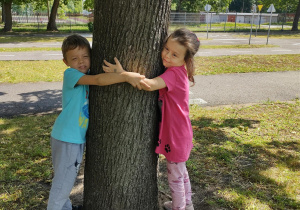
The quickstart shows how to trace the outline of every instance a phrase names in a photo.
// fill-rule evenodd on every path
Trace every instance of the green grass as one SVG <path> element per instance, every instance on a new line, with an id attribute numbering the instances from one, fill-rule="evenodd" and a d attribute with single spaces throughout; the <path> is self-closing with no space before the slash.
<path id="1" fill-rule="evenodd" d="M 190 110 L 190 115 L 194 132 L 194 147 L 187 165 L 192 183 L 196 193 L 201 196 L 202 204 L 207 205 L 215 209 L 300 209 L 299 191 L 300 187 L 300 141 L 300 101 L 295 101 L 290 103 L 272 102 L 248 106 L 240 106 L 205 108 L 193 105 Z M 42 116 L 25 116 L 8 119 L 0 118 L 0 137 L 1 141 L 0 164 L 0 209 L 45 209 L 52 176 L 50 146 L 49 141 L 51 128 L 58 114 L 51 114 Z M 165 182 L 166 188 L 160 189 L 169 192 Z"/>
<path id="2" fill-rule="evenodd" d="M 9 83 L 32 82 L 37 82 L 42 81 L 49 82 L 58 81 L 62 81 L 64 70 L 68 67 L 60 60 L 52 60 L 50 61 L 0 61 L 0 83 Z"/>
<path id="3" fill-rule="evenodd" d="M 49 186 L 52 178 L 51 152 L 50 151 L 49 137 L 53 123 L 55 119 L 56 115 L 49 115 L 45 116 L 20 117 L 11 119 L 0 119 L 0 137 L 1 141 L 0 164 L 0 210 L 13 209 L 45 209 L 45 201 L 48 197 Z"/>
<path id="4" fill-rule="evenodd" d="M 196 74 L 199 75 L 221 74 L 230 73 L 238 73 L 261 72 L 266 72 L 289 71 L 300 71 L 300 63 L 299 54 L 287 54 L 285 55 L 244 55 L 228 56 L 224 56 L 196 57 L 195 60 Z"/>
<path id="5" fill-rule="evenodd" d="M 13 47 L 15 48 L 0 48 L 0 52 L 22 52 L 39 51 L 59 51 L 62 49 L 58 47 L 21 47 L 23 48 L 17 47 Z"/>
<path id="6" fill-rule="evenodd" d="M 193 184 L 198 186 L 202 186 L 204 191 L 209 191 L 213 190 L 216 194 L 210 194 L 205 200 L 210 206 L 218 208 L 222 207 L 228 209 L 300 209 L 300 203 L 299 191 L 300 187 L 300 120 L 300 104 L 298 100 L 294 103 L 276 103 L 270 102 L 263 104 L 248 106 L 216 107 L 217 108 L 200 108 L 196 106 L 191 107 L 191 118 L 194 130 L 194 149 L 188 162 L 188 166 Z"/>
<path id="7" fill-rule="evenodd" d="M 247 55 L 225 56 L 196 57 L 195 59 L 196 75 L 210 75 L 214 74 L 237 73 L 262 72 L 292 71 L 300 71 L 300 60 L 298 54 L 293 55 Z M 46 81 L 44 82 L 62 81 L 63 76 L 63 72 L 66 68 L 66 65 L 60 60 L 54 60 L 52 61 L 0 61 L 0 83 L 10 83 L 31 82 Z"/>

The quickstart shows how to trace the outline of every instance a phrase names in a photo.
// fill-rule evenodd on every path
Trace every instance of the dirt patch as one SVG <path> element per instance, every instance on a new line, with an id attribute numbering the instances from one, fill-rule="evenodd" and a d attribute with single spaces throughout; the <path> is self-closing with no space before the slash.
<path id="1" fill-rule="evenodd" d="M 158 182 L 159 195 L 158 199 L 159 205 L 159 210 L 163 210 L 163 203 L 167 201 L 171 200 L 171 196 L 169 192 L 169 189 L 167 179 L 166 162 L 164 159 L 163 161 L 159 161 Z M 193 186 L 192 182 L 192 187 L 194 194 L 192 198 L 194 205 L 195 210 L 203 209 L 208 210 L 214 210 L 215 208 L 210 207 L 205 201 L 208 197 L 212 197 L 215 190 L 216 189 L 207 190 L 206 188 L 205 192 L 200 186 Z M 83 201 L 84 171 L 84 167 L 85 163 L 83 162 L 78 176 L 74 186 L 71 193 L 70 198 L 72 201 L 73 205 L 82 205 Z"/>

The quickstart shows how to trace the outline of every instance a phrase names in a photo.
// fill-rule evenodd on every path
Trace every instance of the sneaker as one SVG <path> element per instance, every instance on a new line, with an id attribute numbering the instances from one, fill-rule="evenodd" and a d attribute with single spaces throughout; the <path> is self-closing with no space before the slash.
<path id="1" fill-rule="evenodd" d="M 82 205 L 74 206 L 72 204 L 72 210 L 83 210 L 83 206 Z"/>
<path id="2" fill-rule="evenodd" d="M 167 210 L 172 210 L 172 201 L 169 201 L 164 203 L 164 208 Z M 192 203 L 188 205 L 187 205 L 185 209 L 186 210 L 194 210 L 193 203 Z"/>

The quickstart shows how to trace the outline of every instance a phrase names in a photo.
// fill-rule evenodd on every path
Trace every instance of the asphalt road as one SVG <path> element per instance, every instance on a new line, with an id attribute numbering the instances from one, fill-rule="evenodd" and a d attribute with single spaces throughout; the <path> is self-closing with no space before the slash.
<path id="1" fill-rule="evenodd" d="M 290 71 L 287 72 L 228 74 L 204 76 L 200 75 L 195 77 L 196 85 L 190 88 L 190 104 L 198 104 L 202 106 L 213 106 L 239 104 L 257 103 L 269 101 L 290 101 L 300 97 L 300 71 Z M 51 83 L 47 82 L 40 82 L 38 83 L 4 84 L 0 84 L 0 117 L 8 117 L 27 114 L 47 113 L 56 111 L 61 109 L 61 94 L 62 82 Z M 269 39 L 269 44 L 279 45 L 278 49 L 274 48 L 254 49 L 219 49 L 213 50 L 209 49 L 200 49 L 197 56 L 214 56 L 244 54 L 300 54 L 300 39 Z M 33 52 L 17 53 L 13 56 L 9 56 L 10 53 L 0 53 L 0 60 L 13 60 L 53 60 L 56 55 L 58 59 L 62 59 L 61 53 L 57 51 L 53 52 Z M 231 34 L 215 33 L 210 36 L 208 40 L 201 40 L 202 45 L 217 44 L 222 45 L 248 43 L 250 39 L 237 37 Z M 266 41 L 266 38 L 252 38 L 251 43 L 262 43 Z M 36 43 L 19 43 L 19 47 L 30 46 L 34 46 Z M 60 47 L 61 43 L 49 43 L 54 46 Z M 0 44 L 0 47 L 9 46 L 9 44 Z M 206 36 L 206 34 L 199 34 L 199 36 Z M 38 43 L 38 47 L 45 43 Z M 10 47 L 16 47 L 12 43 Z M 23 58 L 18 59 L 18 55 Z"/>

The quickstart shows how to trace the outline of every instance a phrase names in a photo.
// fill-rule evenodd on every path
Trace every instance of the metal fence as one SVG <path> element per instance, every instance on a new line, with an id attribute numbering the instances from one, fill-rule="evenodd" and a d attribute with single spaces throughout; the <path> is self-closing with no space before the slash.
<path id="1" fill-rule="evenodd" d="M 211 28 L 211 24 L 218 23 L 224 23 L 225 26 L 227 22 L 235 23 L 234 30 L 239 30 L 239 26 L 236 25 L 238 23 L 242 24 L 244 23 L 251 24 L 253 16 L 253 24 L 258 25 L 270 22 L 270 13 L 213 13 L 214 12 L 208 13 L 204 12 L 194 13 L 179 13 L 171 12 L 170 17 L 170 23 L 178 25 L 197 25 L 200 27 L 204 24 L 210 24 L 210 30 L 226 30 L 222 26 L 216 27 L 213 29 Z M 14 23 L 30 23 L 39 25 L 40 24 L 46 24 L 48 21 L 48 14 L 37 12 L 33 14 L 13 14 L 12 18 Z M 93 21 L 93 15 L 83 15 L 68 13 L 63 17 L 57 16 L 56 21 L 57 25 L 64 24 L 72 25 L 85 24 L 85 25 L 89 22 Z M 288 14 L 284 13 L 282 14 L 272 14 L 272 18 L 271 20 L 272 24 L 277 25 L 282 24 L 282 29 L 284 28 L 283 26 L 288 22 L 292 22 L 294 18 L 294 14 Z M 290 30 L 290 27 L 286 28 Z"/>

